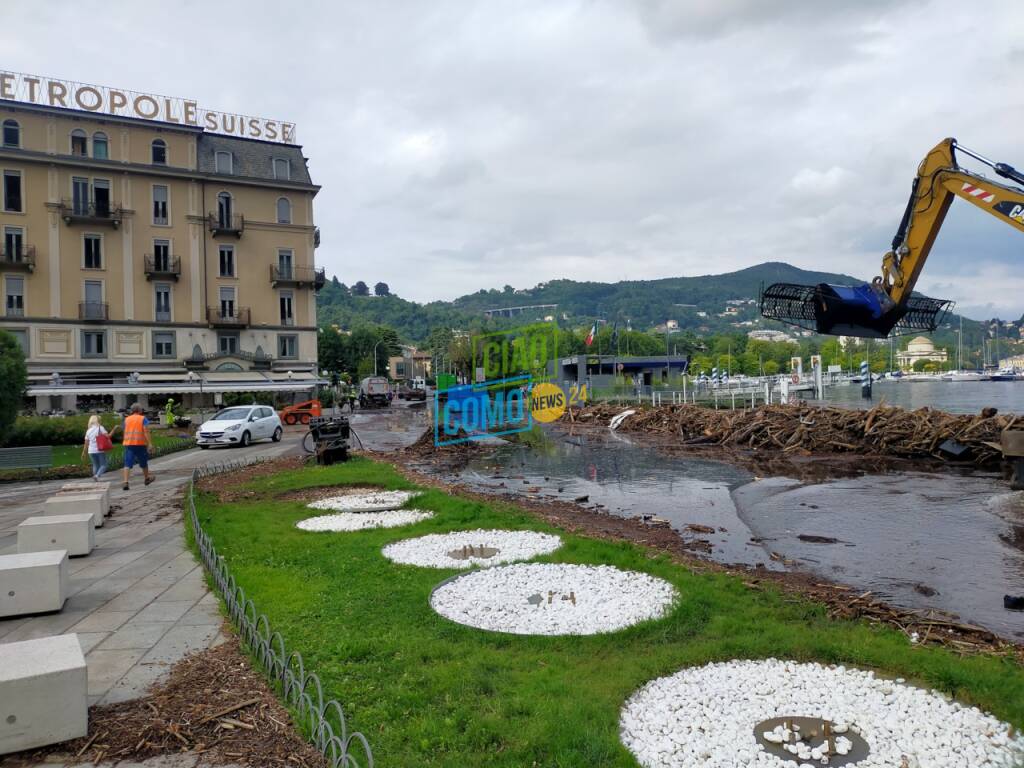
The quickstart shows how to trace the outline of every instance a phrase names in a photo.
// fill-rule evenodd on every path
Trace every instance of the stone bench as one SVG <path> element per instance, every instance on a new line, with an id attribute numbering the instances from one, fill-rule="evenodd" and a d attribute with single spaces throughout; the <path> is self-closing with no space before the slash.
<path id="1" fill-rule="evenodd" d="M 67 597 L 69 580 L 68 557 L 67 551 L 62 549 L 38 552 L 0 556 L 0 617 L 36 614 L 61 610 Z"/>
<path id="2" fill-rule="evenodd" d="M 86 736 L 88 727 L 87 667 L 76 633 L 0 644 L 0 755 L 48 745 Z"/>
<path id="3" fill-rule="evenodd" d="M 66 549 L 69 556 L 87 556 L 95 546 L 95 537 L 94 516 L 90 511 L 67 515 L 38 516 L 29 518 L 18 525 L 17 534 L 18 553 L 26 553 Z"/>
<path id="4" fill-rule="evenodd" d="M 76 482 L 63 485 L 57 495 L 88 495 L 99 493 L 103 494 L 103 500 L 104 514 L 108 516 L 110 508 L 110 490 L 111 484 L 108 482 Z"/>
<path id="5" fill-rule="evenodd" d="M 85 512 L 93 513 L 95 527 L 102 527 L 107 509 L 104 503 L 103 493 L 79 494 L 58 494 L 45 500 L 43 507 L 43 514 L 47 516 L 74 514 Z"/>

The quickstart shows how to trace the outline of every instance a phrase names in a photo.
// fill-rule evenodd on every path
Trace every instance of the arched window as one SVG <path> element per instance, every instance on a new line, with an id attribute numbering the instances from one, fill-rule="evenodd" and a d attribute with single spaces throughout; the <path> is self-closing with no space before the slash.
<path id="1" fill-rule="evenodd" d="M 20 147 L 20 126 L 18 122 L 11 119 L 3 121 L 2 132 L 2 144 L 6 147 Z"/>
<path id="2" fill-rule="evenodd" d="M 219 193 L 217 197 L 218 205 L 218 220 L 221 227 L 227 229 L 231 227 L 232 215 L 232 200 L 231 195 L 225 191 Z"/>
<path id="3" fill-rule="evenodd" d="M 152 142 L 151 149 L 151 163 L 157 165 L 167 165 L 167 150 L 166 143 L 161 139 L 157 139 Z"/>
<path id="4" fill-rule="evenodd" d="M 84 157 L 88 155 L 87 146 L 87 136 L 84 130 L 76 129 L 71 132 L 70 138 L 71 142 L 71 154 Z"/>
<path id="5" fill-rule="evenodd" d="M 96 159 L 109 159 L 108 137 L 103 132 L 98 132 L 93 134 L 93 157 Z"/>
<path id="6" fill-rule="evenodd" d="M 284 224 L 292 224 L 291 202 L 286 198 L 282 197 L 277 199 L 277 223 Z"/>

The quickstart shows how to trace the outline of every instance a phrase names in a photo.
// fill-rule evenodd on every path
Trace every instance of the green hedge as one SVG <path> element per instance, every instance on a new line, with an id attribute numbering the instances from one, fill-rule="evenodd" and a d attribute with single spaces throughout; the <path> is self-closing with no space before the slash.
<path id="1" fill-rule="evenodd" d="M 14 447 L 48 445 L 64 445 L 81 444 L 87 429 L 90 413 L 79 415 L 54 418 L 40 416 L 18 416 L 13 428 L 4 441 L 5 447 Z M 115 413 L 100 414 L 102 424 L 108 431 L 121 422 L 121 417 Z"/>
<path id="2" fill-rule="evenodd" d="M 0 483 L 15 482 L 23 482 L 29 480 L 44 480 L 86 478 L 91 476 L 91 465 L 84 463 L 58 466 L 39 471 L 29 469 L 7 470 L 0 471 Z M 149 458 L 152 459 L 176 452 L 193 448 L 195 444 L 195 439 L 191 437 L 180 437 L 155 446 L 155 450 L 149 453 Z M 124 467 L 123 454 L 120 449 L 116 449 L 116 454 L 111 456 L 108 465 L 108 471 L 113 471 Z"/>

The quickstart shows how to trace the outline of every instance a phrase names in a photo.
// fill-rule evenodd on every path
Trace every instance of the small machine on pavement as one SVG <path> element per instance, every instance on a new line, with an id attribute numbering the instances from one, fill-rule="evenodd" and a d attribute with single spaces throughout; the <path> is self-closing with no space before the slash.
<path id="1" fill-rule="evenodd" d="M 348 457 L 349 441 L 351 432 L 348 418 L 344 416 L 334 416 L 330 417 L 311 417 L 310 422 L 310 433 L 318 464 L 325 465 L 330 465 L 340 461 L 346 461 Z"/>

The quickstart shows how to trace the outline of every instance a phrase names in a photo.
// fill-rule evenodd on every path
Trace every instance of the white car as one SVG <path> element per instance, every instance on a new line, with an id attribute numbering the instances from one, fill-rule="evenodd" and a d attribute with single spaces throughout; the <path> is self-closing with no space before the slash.
<path id="1" fill-rule="evenodd" d="M 223 409 L 201 425 L 197 432 L 197 445 L 203 449 L 217 445 L 234 445 L 245 446 L 254 441 L 268 438 L 276 442 L 280 441 L 283 433 L 281 421 L 276 411 L 268 406 L 253 405 L 231 407 Z"/>

